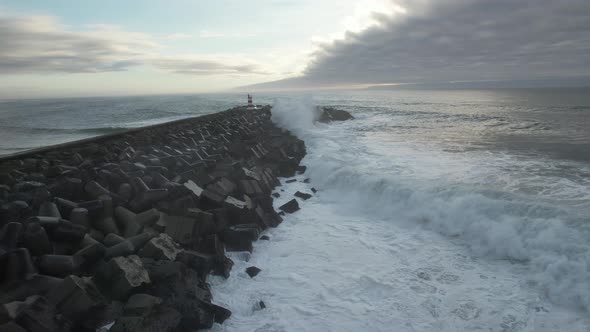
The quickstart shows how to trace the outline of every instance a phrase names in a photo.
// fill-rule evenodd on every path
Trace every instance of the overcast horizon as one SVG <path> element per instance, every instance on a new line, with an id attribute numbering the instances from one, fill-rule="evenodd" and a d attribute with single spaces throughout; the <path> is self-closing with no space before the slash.
<path id="1" fill-rule="evenodd" d="M 321 1 L 261 0 L 254 3 L 229 0 L 210 2 L 183 0 L 170 3 L 155 0 L 118 2 L 113 0 L 80 2 L 68 1 L 32 1 L 0 0 L 0 98 L 20 98 L 117 95 L 170 94 L 220 92 L 243 86 L 258 89 L 363 88 L 373 86 L 493 86 L 589 86 L 590 70 L 587 65 L 590 48 L 590 3 L 583 0 L 552 1 L 470 0 L 369 0 Z"/>

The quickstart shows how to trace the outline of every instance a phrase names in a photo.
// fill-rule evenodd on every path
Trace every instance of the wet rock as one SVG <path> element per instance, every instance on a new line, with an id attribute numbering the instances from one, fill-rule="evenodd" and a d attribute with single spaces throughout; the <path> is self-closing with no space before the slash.
<path id="1" fill-rule="evenodd" d="M 51 194 L 54 196 L 73 199 L 78 199 L 83 193 L 83 184 L 81 179 L 77 178 L 69 177 L 65 177 L 58 182 L 51 185 L 49 187 Z"/>
<path id="2" fill-rule="evenodd" d="M 280 196 L 280 194 L 278 193 L 273 193 L 272 196 L 276 198 L 279 198 Z"/>
<path id="3" fill-rule="evenodd" d="M 181 275 L 186 268 L 185 264 L 180 262 L 165 260 L 156 260 L 149 258 L 142 258 L 142 262 L 145 268 L 148 272 L 152 284 L 156 284 L 162 281 L 173 277 L 177 277 Z"/>
<path id="4" fill-rule="evenodd" d="M 55 307 L 50 304 L 46 298 L 42 297 L 38 297 L 35 301 L 22 310 L 15 321 L 19 325 L 30 332 L 66 332 L 71 331 L 71 323 L 61 315 L 59 315 Z"/>
<path id="5" fill-rule="evenodd" d="M 92 237 L 90 233 L 86 233 L 82 241 L 81 241 L 79 245 L 79 248 L 83 248 L 97 243 L 101 243 L 103 242 L 99 241 Z"/>
<path id="6" fill-rule="evenodd" d="M 285 181 L 287 183 L 292 183 L 297 181 L 297 179 L 290 179 Z"/>
<path id="7" fill-rule="evenodd" d="M 269 236 L 265 235 L 262 235 L 259 240 L 270 240 Z"/>
<path id="8" fill-rule="evenodd" d="M 177 254 L 181 252 L 182 250 L 174 241 L 171 237 L 166 234 L 161 234 L 157 237 L 153 238 L 145 244 L 143 248 L 139 254 L 142 257 L 146 257 L 151 258 L 157 260 L 165 260 L 165 259 L 173 261 L 176 259 Z"/>
<path id="9" fill-rule="evenodd" d="M 52 202 L 44 202 L 40 205 L 38 215 L 41 216 L 46 216 L 53 217 L 62 218 L 61 214 L 56 204 Z"/>
<path id="10" fill-rule="evenodd" d="M 110 258 L 120 256 L 126 256 L 134 254 L 141 250 L 148 241 L 153 238 L 155 234 L 149 233 L 143 233 L 129 238 L 120 243 L 106 249 L 105 254 L 105 258 Z"/>
<path id="11" fill-rule="evenodd" d="M 135 220 L 141 227 L 145 227 L 152 226 L 160 220 L 161 214 L 157 209 L 151 209 L 144 211 L 135 215 Z"/>
<path id="12" fill-rule="evenodd" d="M 91 227 L 87 234 L 94 239 L 99 242 L 101 242 L 103 241 L 105 236 L 104 235 L 102 232 Z"/>
<path id="13" fill-rule="evenodd" d="M 65 220 L 61 220 L 58 225 L 49 232 L 49 234 L 52 240 L 57 241 L 72 243 L 79 243 L 84 237 L 86 233 L 86 229 L 83 225 L 73 224 L 70 222 Z"/>
<path id="14" fill-rule="evenodd" d="M 287 213 L 293 213 L 300 209 L 299 206 L 299 205 L 296 199 L 293 199 L 278 208 Z"/>
<path id="15" fill-rule="evenodd" d="M 183 184 L 186 188 L 190 190 L 196 197 L 200 198 L 204 190 L 194 182 L 192 180 L 188 180 L 187 182 Z"/>
<path id="16" fill-rule="evenodd" d="M 198 224 L 196 218 L 177 216 L 165 216 L 166 224 L 166 233 L 175 241 L 183 245 L 190 247 L 196 240 L 198 236 Z"/>
<path id="17" fill-rule="evenodd" d="M 10 222 L 12 221 L 16 222 L 22 219 L 29 214 L 30 210 L 29 204 L 27 202 L 20 200 L 15 200 L 17 201 L 12 201 L 8 203 L 2 204 L 0 207 L 0 224 Z"/>
<path id="18" fill-rule="evenodd" d="M 86 245 L 76 252 L 73 256 L 74 261 L 77 266 L 78 270 L 86 270 L 94 266 L 97 261 L 105 256 L 106 250 L 104 246 L 101 243 L 95 242 Z"/>
<path id="19" fill-rule="evenodd" d="M 70 215 L 72 210 L 80 206 L 76 203 L 67 199 L 59 197 L 58 197 L 54 200 L 59 209 L 61 214 L 65 216 L 69 216 Z"/>
<path id="20" fill-rule="evenodd" d="M 217 233 L 223 229 L 225 225 L 225 222 L 218 219 L 217 220 L 214 214 L 210 212 L 203 211 L 197 208 L 187 210 L 186 215 L 187 217 L 194 218 L 196 222 L 196 227 L 195 231 L 201 236 L 204 236 L 212 234 Z"/>
<path id="21" fill-rule="evenodd" d="M 90 228 L 90 223 L 88 210 L 85 208 L 79 208 L 79 207 L 71 210 L 69 217 L 69 219 L 73 224 L 82 226 L 86 229 Z"/>
<path id="22" fill-rule="evenodd" d="M 238 225 L 230 227 L 222 232 L 221 236 L 225 244 L 228 251 L 247 251 L 252 252 L 252 242 L 258 239 L 259 233 L 259 229 L 257 225 L 248 224 L 250 225 Z"/>
<path id="23" fill-rule="evenodd" d="M 311 190 L 314 194 L 317 193 L 317 190 L 313 187 L 312 186 Z"/>
<path id="24" fill-rule="evenodd" d="M 106 307 L 106 301 L 94 283 L 88 278 L 82 278 L 72 275 L 64 279 L 59 286 L 50 291 L 47 295 L 48 302 L 57 308 L 59 312 L 63 313 L 69 320 L 75 323 L 83 322 L 87 320 L 98 311 Z"/>
<path id="25" fill-rule="evenodd" d="M 325 123 L 335 121 L 343 121 L 353 119 L 355 118 L 349 113 L 345 111 L 336 109 L 331 107 L 323 107 L 318 109 L 320 113 L 318 120 L 319 122 L 323 122 Z"/>
<path id="26" fill-rule="evenodd" d="M 123 310 L 123 314 L 110 329 L 111 332 L 134 332 L 157 331 L 177 331 L 182 317 L 180 313 L 175 309 L 163 304 L 162 299 L 146 294 L 135 294 L 129 298 Z"/>
<path id="27" fill-rule="evenodd" d="M 13 188 L 15 192 L 26 192 L 34 190 L 40 188 L 45 187 L 46 185 L 42 183 L 34 181 L 24 181 L 18 183 L 14 185 L 14 188 Z"/>
<path id="28" fill-rule="evenodd" d="M 28 249 L 24 248 L 18 248 L 8 252 L 1 258 L 4 264 L 2 274 L 4 282 L 15 280 L 30 280 L 37 272 L 33 264 L 33 262 Z"/>
<path id="29" fill-rule="evenodd" d="M 298 174 L 302 174 L 306 172 L 307 167 L 302 165 L 300 165 L 296 167 L 296 171 Z"/>
<path id="30" fill-rule="evenodd" d="M 113 233 L 109 233 L 104 237 L 103 244 L 107 247 L 111 247 L 116 245 L 125 241 L 125 238 Z"/>
<path id="31" fill-rule="evenodd" d="M 260 271 L 261 273 L 261 269 L 258 268 L 254 266 L 253 266 L 246 268 L 245 272 L 252 278 L 256 276 Z"/>
<path id="32" fill-rule="evenodd" d="M 100 287 L 107 293 L 116 299 L 124 299 L 133 291 L 151 282 L 148 273 L 143 266 L 141 259 L 135 255 L 131 255 L 127 257 L 116 257 L 111 259 L 98 270 L 96 277 Z"/>
<path id="33" fill-rule="evenodd" d="M 47 275 L 57 277 L 64 277 L 78 272 L 78 266 L 73 256 L 67 255 L 55 255 L 46 255 L 40 256 L 37 264 L 41 273 Z"/>
<path id="34" fill-rule="evenodd" d="M 25 247 L 29 249 L 30 253 L 35 256 L 38 256 L 52 253 L 52 247 L 47 234 L 45 230 L 40 223 L 36 222 L 32 222 L 27 224 L 23 236 L 23 243 Z"/>
<path id="35" fill-rule="evenodd" d="M 225 251 L 225 247 L 223 242 L 220 239 L 217 234 L 211 234 L 206 236 L 201 239 L 196 247 L 198 251 L 208 254 L 219 256 L 224 255 Z"/>
<path id="36" fill-rule="evenodd" d="M 112 233 L 119 234 L 119 231 L 116 225 L 116 223 L 113 217 L 114 213 L 113 202 L 110 196 L 102 195 L 99 200 L 102 207 L 99 213 L 99 217 L 95 219 L 92 225 L 95 228 L 106 234 Z"/>
<path id="37" fill-rule="evenodd" d="M 10 222 L 5 224 L 0 231 L 0 250 L 4 249 L 6 251 L 15 249 L 22 233 L 23 227 L 22 223 L 16 222 Z"/>
<path id="38" fill-rule="evenodd" d="M 35 274 L 30 279 L 21 279 L 9 281 L 5 281 L 0 288 L 0 303 L 6 303 L 14 301 L 24 301 L 27 297 L 35 295 L 44 295 L 49 291 L 57 286 L 63 279 L 48 276 Z"/>
<path id="39" fill-rule="evenodd" d="M 130 237 L 135 235 L 143 228 L 136 220 L 136 214 L 133 212 L 121 206 L 119 206 L 115 209 L 114 213 L 116 220 L 118 223 L 124 237 Z"/>
<path id="40" fill-rule="evenodd" d="M 88 181 L 84 187 L 85 192 L 91 197 L 95 199 L 98 199 L 99 197 L 104 195 L 111 196 L 111 192 L 107 189 L 100 185 L 98 182 L 94 181 Z"/>
<path id="41" fill-rule="evenodd" d="M 232 313 L 229 309 L 228 309 L 214 304 L 210 304 L 209 307 L 210 309 L 213 313 L 215 322 L 219 324 L 221 324 L 230 317 Z"/>
<path id="42" fill-rule="evenodd" d="M 0 332 L 28 332 L 23 327 L 19 325 L 15 322 L 11 321 L 4 324 L 0 324 Z"/>
<path id="43" fill-rule="evenodd" d="M 208 274 L 212 270 L 215 263 L 215 259 L 214 255 L 206 254 L 190 250 L 185 250 L 177 254 L 176 259 L 177 261 L 181 262 L 199 273 L 199 275 L 204 276 Z"/>
<path id="44" fill-rule="evenodd" d="M 298 191 L 293 195 L 300 198 L 304 200 L 306 200 L 312 197 L 312 195 L 307 193 L 303 193 L 303 192 Z"/>
<path id="45" fill-rule="evenodd" d="M 122 183 L 119 187 L 117 193 L 124 201 L 130 201 L 133 195 L 133 190 L 132 186 L 128 183 Z"/>
<path id="46" fill-rule="evenodd" d="M 160 189 L 150 189 L 141 178 L 137 177 L 131 178 L 131 186 L 133 187 L 135 194 L 134 198 L 129 202 L 129 205 L 133 211 L 137 212 L 142 211 L 150 207 L 151 204 L 160 200 L 168 196 L 168 189 L 164 188 Z"/>

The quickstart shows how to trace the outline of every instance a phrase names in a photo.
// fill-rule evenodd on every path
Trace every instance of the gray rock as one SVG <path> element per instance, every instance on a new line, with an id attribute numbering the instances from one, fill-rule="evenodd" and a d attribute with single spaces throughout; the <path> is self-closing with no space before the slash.
<path id="1" fill-rule="evenodd" d="M 240 225 L 236 225 L 228 228 L 223 231 L 221 236 L 225 244 L 228 251 L 247 251 L 252 252 L 252 242 L 257 240 L 260 232 L 259 227 L 255 224 L 244 224 Z"/>
<path id="2" fill-rule="evenodd" d="M 78 265 L 75 260 L 73 256 L 67 255 L 44 255 L 39 257 L 37 264 L 41 273 L 47 275 L 57 277 L 64 277 L 78 272 Z"/>
<path id="3" fill-rule="evenodd" d="M 181 244 L 181 245 L 190 246 L 197 240 L 198 234 L 198 223 L 195 218 L 178 216 L 171 216 L 165 215 L 166 229 L 166 233 L 175 241 Z"/>
<path id="4" fill-rule="evenodd" d="M 34 301 L 25 307 L 19 314 L 15 322 L 29 332 L 66 332 L 71 331 L 71 323 L 61 315 L 58 314 L 54 306 L 49 303 L 45 297 L 39 297 Z"/>
<path id="5" fill-rule="evenodd" d="M 181 314 L 175 309 L 163 304 L 162 299 L 146 294 L 135 294 L 129 298 L 123 310 L 123 314 L 110 329 L 111 332 L 170 332 L 177 331 L 181 321 Z"/>
<path id="6" fill-rule="evenodd" d="M 115 245 L 106 249 L 105 258 L 109 258 L 119 256 L 124 256 L 131 255 L 136 253 L 143 248 L 143 246 L 156 234 L 150 233 L 141 233 L 141 234 L 131 237 L 122 242 Z"/>
<path id="7" fill-rule="evenodd" d="M 106 301 L 94 283 L 88 278 L 82 278 L 72 275 L 64 279 L 59 286 L 51 290 L 47 295 L 48 302 L 53 305 L 70 320 L 73 322 L 79 322 L 85 320 L 96 311 L 106 306 Z"/>
<path id="8" fill-rule="evenodd" d="M 6 251 L 15 249 L 21 235 L 23 228 L 21 223 L 17 222 L 10 222 L 6 224 L 0 230 L 0 248 L 6 250 Z"/>
<path id="9" fill-rule="evenodd" d="M 43 202 L 40 206 L 38 215 L 41 216 L 46 216 L 53 217 L 62 218 L 61 214 L 56 204 L 52 202 Z"/>
<path id="10" fill-rule="evenodd" d="M 125 241 L 125 238 L 113 233 L 108 233 L 104 238 L 102 242 L 107 247 L 111 247 L 116 245 Z"/>
<path id="11" fill-rule="evenodd" d="M 130 237 L 135 235 L 141 231 L 142 227 L 136 220 L 136 214 L 133 212 L 121 206 L 119 206 L 115 209 L 114 213 L 116 220 L 118 223 L 124 237 Z"/>
<path id="12" fill-rule="evenodd" d="M 161 234 L 157 237 L 153 238 L 145 244 L 143 248 L 139 254 L 142 257 L 146 257 L 151 258 L 157 260 L 165 260 L 165 259 L 173 261 L 176 259 L 177 254 L 181 252 L 182 250 L 174 241 L 169 235 L 165 234 Z"/>
<path id="13" fill-rule="evenodd" d="M 4 260 L 3 273 L 2 271 L 4 281 L 20 280 L 28 280 L 32 279 L 37 272 L 34 266 L 28 249 L 24 248 L 20 248 L 9 251 L 2 258 L 3 262 Z"/>
<path id="14" fill-rule="evenodd" d="M 27 224 L 23 236 L 23 244 L 29 249 L 30 253 L 34 256 L 38 256 L 52 253 L 52 247 L 47 234 L 45 230 L 40 223 L 36 222 L 32 222 Z"/>
<path id="15" fill-rule="evenodd" d="M 21 280 L 5 281 L 0 288 L 0 303 L 5 303 L 15 301 L 22 301 L 28 297 L 34 295 L 43 295 L 58 285 L 63 279 L 42 275 L 33 275 L 30 279 Z"/>
<path id="16" fill-rule="evenodd" d="M 141 287 L 151 282 L 148 272 L 144 267 L 140 258 L 134 254 L 126 257 L 117 257 L 113 258 L 101 267 L 97 273 L 97 281 L 100 287 L 109 293 L 114 299 L 125 299 L 132 291 Z"/>
<path id="17" fill-rule="evenodd" d="M 14 301 L 6 303 L 0 305 L 0 324 L 4 324 L 17 318 L 21 311 L 28 305 L 35 301 L 39 296 L 37 295 L 27 297 L 24 301 Z"/>
<path id="18" fill-rule="evenodd" d="M 0 324 L 0 332 L 28 332 L 23 327 L 19 325 L 15 322 L 11 321 L 4 324 Z"/>
<path id="19" fill-rule="evenodd" d="M 252 278 L 256 276 L 260 271 L 261 273 L 261 269 L 258 268 L 254 266 L 249 266 L 251 267 L 246 268 L 245 272 Z"/>
<path id="20" fill-rule="evenodd" d="M 332 107 L 324 107 L 320 108 L 318 107 L 319 116 L 318 121 L 325 123 L 335 121 L 342 121 L 349 120 L 354 118 L 351 114 L 345 111 L 336 109 Z"/>
<path id="21" fill-rule="evenodd" d="M 298 191 L 293 195 L 300 198 L 304 200 L 306 200 L 312 197 L 312 195 L 307 193 L 303 193 L 303 192 Z"/>
<path id="22" fill-rule="evenodd" d="M 206 254 L 190 250 L 185 250 L 176 255 L 176 260 L 182 263 L 196 271 L 202 276 L 207 275 L 211 270 L 216 262 L 216 258 L 214 255 Z"/>
<path id="23" fill-rule="evenodd" d="M 73 224 L 80 225 L 86 228 L 86 229 L 90 228 L 90 223 L 88 210 L 85 208 L 79 208 L 79 207 L 71 210 L 69 217 L 69 219 Z"/>
<path id="24" fill-rule="evenodd" d="M 299 205 L 296 199 L 293 199 L 278 208 L 287 213 L 293 213 L 299 210 Z"/>

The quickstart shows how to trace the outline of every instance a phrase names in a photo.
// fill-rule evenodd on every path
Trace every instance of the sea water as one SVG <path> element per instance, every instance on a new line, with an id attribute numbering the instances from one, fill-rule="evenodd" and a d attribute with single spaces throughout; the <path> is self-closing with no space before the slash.
<path id="1" fill-rule="evenodd" d="M 276 208 L 292 198 L 295 191 L 319 190 L 310 200 L 300 202 L 301 210 L 285 217 L 280 227 L 267 231 L 271 241 L 256 241 L 253 254 L 229 253 L 235 263 L 230 279 L 211 277 L 214 301 L 231 309 L 234 315 L 224 323 L 213 328 L 220 331 L 590 331 L 590 101 L 590 89 L 523 90 L 363 91 L 254 95 L 256 103 L 273 103 L 273 121 L 304 139 L 308 153 L 302 162 L 308 169 L 296 182 L 277 188 Z M 186 96 L 105 98 L 0 102 L 0 143 L 4 151 L 14 151 L 97 135 L 101 133 L 223 110 L 244 102 L 242 94 Z M 355 120 L 328 124 L 314 123 L 314 107 L 330 105 L 351 112 Z M 243 271 L 253 265 L 263 269 L 253 280 Z"/>

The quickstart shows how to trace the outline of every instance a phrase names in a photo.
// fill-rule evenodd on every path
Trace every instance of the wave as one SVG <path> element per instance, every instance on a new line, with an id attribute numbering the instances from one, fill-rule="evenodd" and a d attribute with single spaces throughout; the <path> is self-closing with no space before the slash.
<path id="1" fill-rule="evenodd" d="M 543 294 L 556 303 L 590 310 L 590 227 L 586 212 L 558 204 L 539 200 L 535 197 L 508 192 L 491 186 L 488 190 L 443 179 L 422 181 L 406 178 L 394 172 L 383 173 L 374 165 L 387 162 L 383 158 L 390 157 L 368 153 L 367 147 L 356 141 L 351 129 L 355 126 L 354 122 L 315 127 L 310 118 L 314 106 L 307 100 L 300 102 L 290 100 L 276 102 L 273 108 L 273 120 L 296 134 L 306 142 L 308 154 L 304 160 L 313 183 L 321 188 L 323 196 L 335 201 L 345 211 L 383 218 L 412 227 L 420 227 L 440 233 L 467 246 L 476 255 L 490 259 L 501 259 L 525 265 L 531 273 L 525 279 L 538 287 Z"/>

